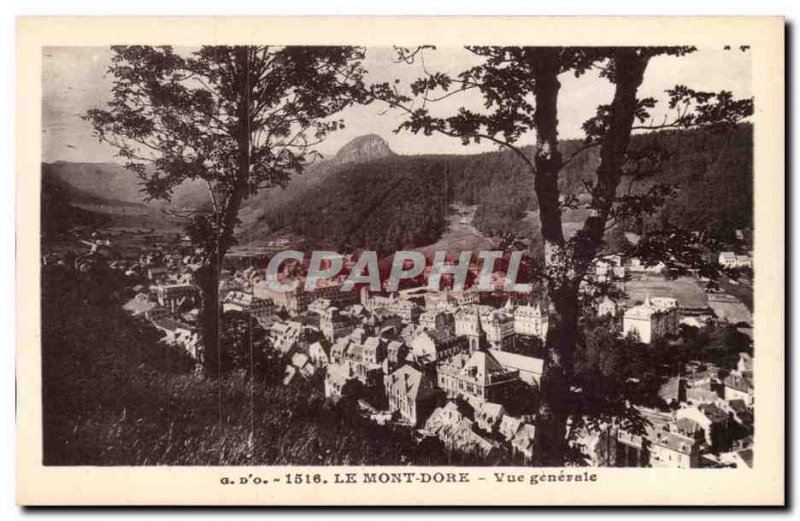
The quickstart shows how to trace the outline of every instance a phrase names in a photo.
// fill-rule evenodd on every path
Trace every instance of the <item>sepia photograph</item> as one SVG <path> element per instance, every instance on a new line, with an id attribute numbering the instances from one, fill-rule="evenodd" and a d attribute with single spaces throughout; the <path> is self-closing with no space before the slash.
<path id="1" fill-rule="evenodd" d="M 782 233 L 754 215 L 761 184 L 782 185 L 782 168 L 771 173 L 756 157 L 756 140 L 783 127 L 768 90 L 756 84 L 759 42 L 723 23 L 716 38 L 577 43 L 568 38 L 543 42 L 440 42 L 422 32 L 378 44 L 357 41 L 271 44 L 280 38 L 242 42 L 149 38 L 122 44 L 48 43 L 37 47 L 40 124 L 34 171 L 18 172 L 35 183 L 34 225 L 28 268 L 39 282 L 30 289 L 38 344 L 21 346 L 38 365 L 36 466 L 47 469 L 97 468 L 100 473 L 193 466 L 218 476 L 205 485 L 326 488 L 345 483 L 404 486 L 498 486 L 517 480 L 533 485 L 593 486 L 605 468 L 661 474 L 667 479 L 738 479 L 759 468 L 772 470 L 784 415 L 780 404 L 760 397 L 782 395 L 782 329 L 765 346 L 755 315 L 771 314 L 782 327 L 782 272 L 760 258 L 783 255 L 782 243 L 760 237 Z M 782 36 L 780 22 L 756 27 Z M 771 211 L 776 214 L 784 195 L 778 187 Z M 755 293 L 776 290 L 764 305 Z"/>

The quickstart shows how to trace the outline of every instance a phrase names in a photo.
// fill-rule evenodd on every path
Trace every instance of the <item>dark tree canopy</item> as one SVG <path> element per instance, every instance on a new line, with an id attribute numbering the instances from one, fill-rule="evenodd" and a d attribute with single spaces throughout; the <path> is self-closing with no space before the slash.
<path id="1" fill-rule="evenodd" d="M 317 157 L 314 146 L 345 123 L 334 116 L 348 105 L 366 100 L 362 69 L 363 49 L 351 47 L 206 46 L 192 52 L 178 53 L 172 47 L 115 46 L 109 73 L 114 79 L 112 98 L 107 107 L 90 110 L 86 117 L 93 124 L 98 138 L 115 146 L 127 167 L 141 178 L 143 192 L 148 199 L 169 201 L 174 189 L 186 181 L 202 181 L 208 186 L 209 201 L 206 207 L 181 210 L 191 221 L 187 231 L 205 260 L 196 277 L 204 295 L 203 320 L 206 369 L 210 374 L 218 371 L 219 349 L 219 305 L 218 290 L 221 259 L 235 242 L 234 230 L 243 201 L 265 187 L 285 186 L 290 176 L 299 173 Z"/>
<path id="2" fill-rule="evenodd" d="M 99 138 L 114 145 L 130 170 L 140 176 L 145 196 L 151 199 L 168 200 L 177 186 L 189 180 L 202 180 L 208 184 L 210 209 L 216 215 L 223 215 L 230 198 L 241 191 L 243 199 L 265 187 L 285 185 L 291 175 L 296 174 L 316 158 L 313 147 L 329 133 L 343 126 L 343 121 L 331 118 L 346 106 L 364 99 L 361 61 L 364 50 L 348 47 L 205 47 L 187 55 L 179 54 L 170 47 L 130 47 L 113 47 L 114 54 L 109 72 L 115 79 L 108 108 L 91 110 L 88 114 Z M 242 155 L 247 155 L 247 172 L 241 172 Z"/>
<path id="3" fill-rule="evenodd" d="M 656 56 L 682 57 L 696 50 L 691 47 L 615 47 L 601 48 L 543 47 L 466 47 L 466 51 L 478 57 L 481 63 L 452 76 L 432 70 L 408 86 L 410 93 L 403 92 L 397 83 L 373 85 L 373 94 L 408 116 L 397 129 L 428 135 L 438 133 L 459 139 L 465 145 L 488 140 L 512 152 L 524 162 L 533 178 L 543 242 L 544 268 L 539 275 L 546 283 L 548 295 L 555 312 L 548 334 L 542 388 L 542 401 L 537 428 L 536 460 L 541 464 L 563 465 L 567 456 L 568 423 L 579 424 L 587 415 L 575 390 L 580 388 L 580 373 L 575 366 L 576 348 L 580 345 L 579 322 L 582 307 L 608 288 L 598 287 L 589 275 L 598 255 L 604 252 L 606 232 L 663 205 L 675 193 L 672 186 L 652 182 L 642 191 L 634 187 L 659 172 L 668 156 L 660 146 L 629 148 L 634 133 L 681 128 L 730 129 L 753 112 L 753 99 L 735 100 L 730 92 L 701 92 L 680 84 L 667 91 L 667 105 L 663 119 L 654 117 L 658 100 L 637 95 L 649 62 Z M 582 145 L 565 156 L 560 146 L 558 122 L 559 75 L 584 76 L 591 69 L 614 86 L 612 100 L 597 107 L 595 115 L 583 124 L 584 138 Z M 664 261 L 673 275 L 700 267 L 703 275 L 714 275 L 699 246 L 708 238 L 701 232 L 673 227 L 650 231 L 633 253 L 647 261 Z M 573 194 L 565 193 L 558 180 L 565 167 L 595 147 L 600 159 L 584 183 L 588 200 L 581 201 Z M 484 102 L 481 112 L 463 106 L 446 116 L 434 115 L 429 106 L 467 91 L 478 92 Z M 563 214 L 566 209 L 586 208 L 588 214 L 579 230 L 569 239 L 564 232 Z M 397 48 L 397 61 L 411 63 L 430 46 L 413 49 Z M 536 144 L 531 152 L 522 147 L 524 138 L 533 138 Z"/>

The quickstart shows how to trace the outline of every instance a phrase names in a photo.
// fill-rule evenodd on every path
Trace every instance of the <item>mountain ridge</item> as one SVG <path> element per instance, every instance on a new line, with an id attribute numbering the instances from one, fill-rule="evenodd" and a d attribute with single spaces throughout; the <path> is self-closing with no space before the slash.
<path id="1" fill-rule="evenodd" d="M 78 199 L 87 199 L 136 204 L 146 204 L 140 178 L 125 169 L 124 164 L 113 162 L 78 162 L 58 160 L 42 163 L 42 176 L 56 177 L 60 183 L 66 185 L 67 190 Z M 304 176 L 311 178 L 324 174 L 344 165 L 366 162 L 396 155 L 381 136 L 374 134 L 367 134 L 353 139 L 341 147 L 333 157 L 312 165 L 300 176 L 296 176 L 292 181 Z M 207 203 L 208 197 L 206 188 L 203 182 L 199 181 L 187 182 L 174 189 L 171 204 L 178 207 L 196 207 Z"/>
<path id="2" fill-rule="evenodd" d="M 377 243 L 387 249 L 433 243 L 444 228 L 451 203 L 478 205 L 475 227 L 488 236 L 536 228 L 536 220 L 528 218 L 537 209 L 532 176 L 519 158 L 509 151 L 456 154 L 401 155 L 394 153 L 383 138 L 373 133 L 350 140 L 331 158 L 312 165 L 301 175 L 293 176 L 286 188 L 268 188 L 245 200 L 239 215 L 241 229 L 252 243 L 279 232 L 288 232 L 343 246 L 356 247 Z M 671 158 L 664 176 L 687 187 L 669 207 L 670 213 L 691 226 L 717 225 L 741 228 L 752 227 L 752 125 L 742 125 L 726 136 L 702 131 L 671 131 L 632 136 L 632 147 L 655 141 L 671 150 Z M 100 201 L 147 205 L 143 200 L 139 179 L 118 163 L 42 163 L 42 176 L 58 178 L 64 196 L 76 202 Z M 585 193 L 584 182 L 592 179 L 600 157 L 592 149 L 574 159 L 559 177 L 560 192 L 581 195 Z M 203 183 L 189 188 L 181 187 L 174 194 L 172 205 L 188 207 L 204 203 L 208 193 Z M 578 139 L 561 141 L 565 155 L 581 146 Z M 712 207 L 703 203 L 702 197 L 721 197 L 725 200 Z"/>

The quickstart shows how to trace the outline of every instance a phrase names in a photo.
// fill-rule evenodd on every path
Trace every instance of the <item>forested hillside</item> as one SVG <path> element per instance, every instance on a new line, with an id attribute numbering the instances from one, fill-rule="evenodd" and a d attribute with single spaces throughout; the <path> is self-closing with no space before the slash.
<path id="1" fill-rule="evenodd" d="M 693 229 L 711 228 L 724 235 L 732 236 L 735 230 L 752 228 L 753 222 L 753 137 L 752 126 L 748 124 L 740 126 L 733 132 L 685 131 L 673 131 L 637 136 L 633 144 L 639 147 L 656 143 L 670 152 L 663 181 L 677 184 L 680 190 L 676 197 L 667 203 L 660 218 L 674 224 Z"/>
<path id="2" fill-rule="evenodd" d="M 472 225 L 485 234 L 493 237 L 509 231 L 536 237 L 538 227 L 533 180 L 520 158 L 510 151 L 503 151 L 469 155 L 402 156 L 394 154 L 382 138 L 372 135 L 357 138 L 343 147 L 336 156 L 316 164 L 291 180 L 287 187 L 266 189 L 244 203 L 239 215 L 241 223 L 240 242 L 260 242 L 275 233 L 291 233 L 305 237 L 310 243 L 341 249 L 365 247 L 384 251 L 436 243 L 447 227 L 447 218 L 452 202 L 478 206 Z M 640 233 L 665 221 L 690 228 L 711 228 L 731 237 L 736 229 L 752 227 L 752 125 L 742 125 L 730 132 L 670 131 L 633 136 L 632 149 L 655 145 L 666 150 L 668 156 L 662 176 L 642 182 L 640 190 L 656 181 L 677 184 L 680 190 L 661 213 L 644 222 L 626 223 L 627 230 Z M 54 233 L 73 224 L 104 223 L 122 224 L 135 217 L 144 224 L 159 227 L 164 218 L 155 204 L 143 204 L 138 178 L 118 164 L 59 163 L 43 164 L 43 200 L 59 208 L 44 226 L 46 233 Z M 561 192 L 581 195 L 599 162 L 597 149 L 590 149 L 575 157 L 560 175 Z M 207 191 L 199 182 L 178 188 L 171 203 L 176 207 L 195 207 L 206 203 Z M 580 146 L 579 140 L 562 142 L 565 157 Z M 566 220 L 585 217 L 586 209 L 566 215 Z"/>
<path id="3" fill-rule="evenodd" d="M 281 204 L 266 211 L 249 232 L 253 238 L 277 231 L 297 232 L 312 241 L 340 248 L 365 247 L 382 250 L 419 246 L 436 241 L 445 228 L 449 205 L 454 202 L 479 205 L 473 224 L 483 232 L 493 236 L 507 231 L 535 233 L 537 223 L 525 215 L 537 209 L 532 180 L 520 158 L 509 151 L 466 156 L 391 156 L 375 161 L 347 166 L 329 175 L 312 189 L 294 193 Z M 730 235 L 736 228 L 752 228 L 752 126 L 743 125 L 730 132 L 688 131 L 670 131 L 634 136 L 631 149 L 657 145 L 668 152 L 662 176 L 641 182 L 640 190 L 657 181 L 678 185 L 679 193 L 658 215 L 645 222 L 627 224 L 628 230 L 640 232 L 663 221 L 694 229 L 710 227 Z M 580 155 L 561 172 L 561 192 L 579 195 L 585 191 L 584 181 L 591 181 L 598 162 L 598 149 L 590 149 Z M 566 141 L 563 145 L 565 156 L 581 145 L 579 141 Z"/>
<path id="4" fill-rule="evenodd" d="M 315 188 L 304 193 L 302 197 L 288 202 L 270 213 L 249 233 L 257 237 L 270 231 L 287 229 L 305 237 L 312 242 L 325 244 L 342 249 L 367 245 L 374 249 L 388 251 L 411 244 L 425 244 L 436 241 L 445 229 L 445 218 L 447 214 L 447 176 L 443 169 L 443 163 L 434 159 L 417 157 L 407 157 L 400 159 L 385 159 L 369 163 L 355 165 L 328 178 Z"/>

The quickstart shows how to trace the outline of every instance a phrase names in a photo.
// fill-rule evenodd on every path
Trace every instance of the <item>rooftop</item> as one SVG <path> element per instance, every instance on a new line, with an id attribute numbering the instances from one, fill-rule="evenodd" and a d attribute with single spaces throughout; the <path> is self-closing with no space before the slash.
<path id="1" fill-rule="evenodd" d="M 531 357 L 505 351 L 493 351 L 492 356 L 502 365 L 507 368 L 510 367 L 522 371 L 542 375 L 544 360 L 539 358 Z"/>
<path id="2" fill-rule="evenodd" d="M 387 377 L 389 385 L 393 387 L 400 386 L 402 393 L 413 399 L 423 399 L 432 395 L 434 391 L 433 386 L 429 379 L 423 373 L 408 365 L 404 365 Z"/>
<path id="3" fill-rule="evenodd" d="M 486 351 L 476 351 L 466 363 L 461 371 L 462 376 L 466 376 L 475 381 L 488 385 L 495 383 L 502 378 L 514 376 L 513 371 L 508 370 L 490 353 Z"/>
<path id="4" fill-rule="evenodd" d="M 685 455 L 690 455 L 695 447 L 695 440 L 686 436 L 666 430 L 658 429 L 650 429 L 649 436 L 650 441 L 655 445 L 660 446 Z"/>

